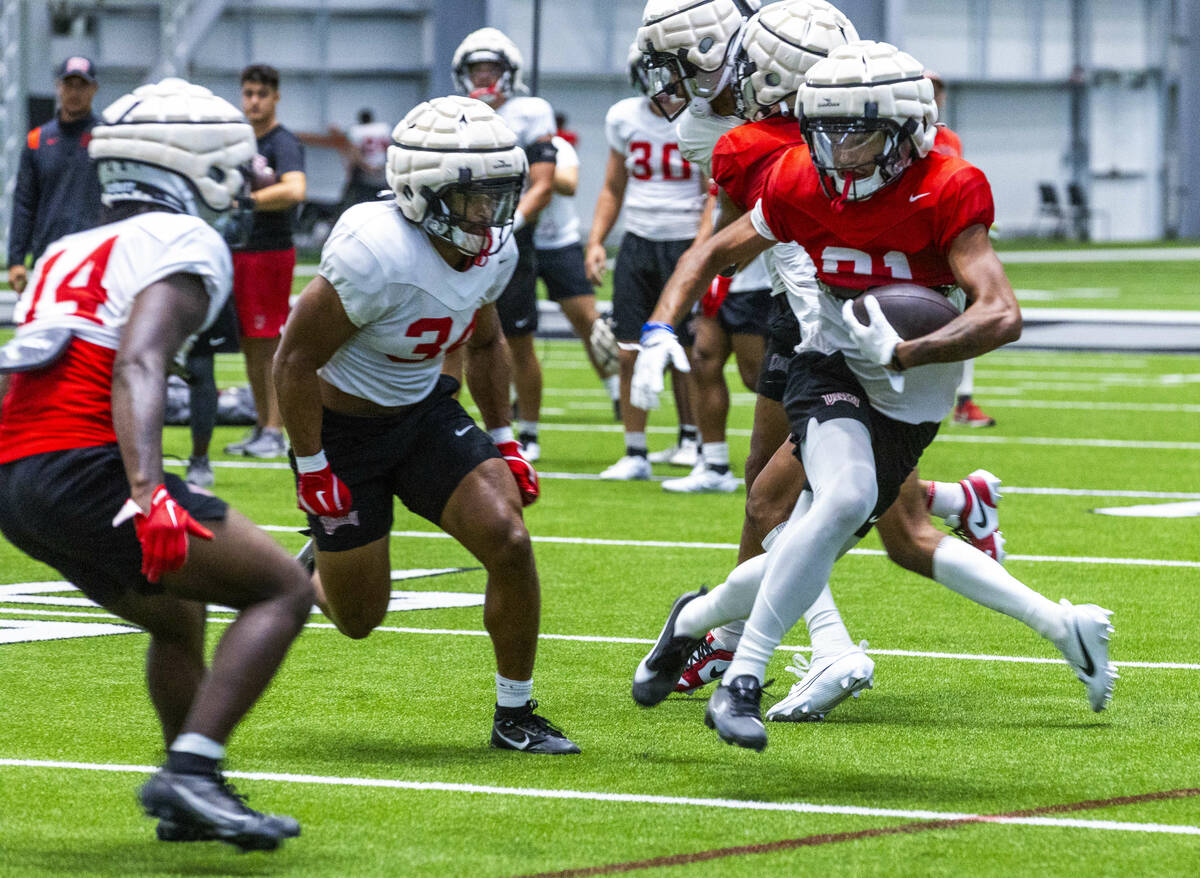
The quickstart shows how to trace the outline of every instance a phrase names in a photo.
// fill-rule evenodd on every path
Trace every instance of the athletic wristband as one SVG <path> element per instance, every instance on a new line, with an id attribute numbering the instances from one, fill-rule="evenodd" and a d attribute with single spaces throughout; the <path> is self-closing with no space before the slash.
<path id="1" fill-rule="evenodd" d="M 487 431 L 495 445 L 500 445 L 502 443 L 516 441 L 513 430 L 511 426 L 498 427 Z"/>
<path id="2" fill-rule="evenodd" d="M 322 449 L 312 455 L 295 457 L 297 471 L 301 474 L 306 474 L 320 471 L 328 467 L 328 464 L 325 453 Z"/>
<path id="3" fill-rule="evenodd" d="M 642 337 L 655 330 L 664 330 L 668 332 L 673 336 L 676 335 L 672 326 L 664 322 L 653 321 L 644 323 L 641 332 Z"/>

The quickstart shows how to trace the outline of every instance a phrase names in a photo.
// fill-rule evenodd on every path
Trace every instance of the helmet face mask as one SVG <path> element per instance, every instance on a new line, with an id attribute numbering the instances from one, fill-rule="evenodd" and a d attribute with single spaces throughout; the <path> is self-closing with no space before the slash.
<path id="1" fill-rule="evenodd" d="M 900 177 L 913 160 L 911 132 L 890 119 L 846 117 L 807 117 L 801 120 L 801 128 L 825 192 L 830 198 L 851 201 L 865 200 Z"/>
<path id="2" fill-rule="evenodd" d="M 428 206 L 426 215 L 420 224 L 428 233 L 449 243 L 462 253 L 478 261 L 499 252 L 511 233 L 513 219 L 524 181 L 524 174 L 518 176 L 452 184 L 435 192 L 427 190 L 425 197 Z"/>
<path id="3" fill-rule="evenodd" d="M 494 28 L 484 27 L 469 34 L 456 49 L 453 60 L 453 77 L 457 87 L 462 94 L 482 101 L 493 107 L 525 91 L 521 75 L 523 60 L 515 44 L 502 32 Z M 476 85 L 476 77 L 482 72 L 475 66 L 486 63 L 499 65 L 500 71 L 488 85 Z"/>
<path id="4" fill-rule="evenodd" d="M 652 52 L 646 55 L 646 72 L 651 100 L 667 120 L 673 120 L 679 116 L 688 105 L 693 96 L 687 84 L 696 69 L 685 59 L 663 53 Z"/>

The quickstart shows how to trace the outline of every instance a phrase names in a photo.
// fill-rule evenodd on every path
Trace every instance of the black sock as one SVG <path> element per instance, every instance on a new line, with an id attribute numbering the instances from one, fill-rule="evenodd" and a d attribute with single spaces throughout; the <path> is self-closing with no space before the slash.
<path id="1" fill-rule="evenodd" d="M 689 426 L 685 427 L 681 427 L 679 431 L 679 442 L 681 445 L 684 441 L 697 442 L 698 438 L 698 428 L 694 426 Z"/>
<path id="2" fill-rule="evenodd" d="M 727 474 L 730 470 L 730 466 L 727 464 L 714 464 L 706 463 L 706 467 L 711 470 L 720 474 Z"/>
<path id="3" fill-rule="evenodd" d="M 634 448 L 627 445 L 625 451 L 626 456 L 645 458 L 647 457 L 647 448 Z"/>
<path id="4" fill-rule="evenodd" d="M 169 771 L 184 774 L 216 774 L 219 770 L 219 761 L 203 756 L 188 752 L 172 750 L 168 752 L 166 767 Z"/>

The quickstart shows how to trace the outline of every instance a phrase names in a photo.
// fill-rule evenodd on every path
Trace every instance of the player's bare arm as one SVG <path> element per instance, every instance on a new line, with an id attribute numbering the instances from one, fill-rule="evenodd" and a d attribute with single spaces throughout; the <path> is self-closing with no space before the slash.
<path id="1" fill-rule="evenodd" d="M 967 296 L 969 304 L 962 314 L 942 328 L 928 335 L 898 344 L 896 354 L 900 365 L 907 368 L 933 362 L 949 362 L 974 358 L 1018 339 L 1022 328 L 1020 309 L 1010 283 L 992 246 L 985 227 L 976 223 L 963 231 L 952 242 L 948 255 L 950 267 Z"/>
<path id="2" fill-rule="evenodd" d="M 304 289 L 286 323 L 273 365 L 273 374 L 283 419 L 296 456 L 307 456 L 317 453 L 321 448 L 322 404 L 334 389 L 320 380 L 317 371 L 357 330 L 346 314 L 336 290 L 324 277 L 317 275 Z"/>
<path id="3" fill-rule="evenodd" d="M 167 374 L 171 360 L 187 338 L 201 327 L 208 309 L 209 297 L 200 278 L 190 274 L 176 274 L 155 282 L 138 294 L 123 332 L 113 365 L 112 404 L 113 422 L 133 500 L 144 510 L 151 508 L 151 494 L 163 480 L 162 455 L 162 432 Z"/>
<path id="4" fill-rule="evenodd" d="M 511 372 L 511 364 L 508 346 L 500 326 L 495 304 L 481 306 L 476 315 L 474 332 L 466 344 L 466 381 L 472 397 L 479 409 L 485 429 L 491 430 L 509 425 L 511 408 L 508 397 Z"/>
<path id="5" fill-rule="evenodd" d="M 290 171 L 282 174 L 276 182 L 251 193 L 256 211 L 266 212 L 287 210 L 304 201 L 306 194 L 306 174 L 301 171 Z"/>
<path id="6" fill-rule="evenodd" d="M 552 197 L 554 188 L 555 166 L 554 161 L 535 161 L 530 164 L 528 173 L 529 185 L 521 197 L 517 209 L 527 223 L 533 223 L 549 203 Z M 535 143 L 549 143 L 551 139 L 550 135 L 540 139 Z"/>
<path id="7" fill-rule="evenodd" d="M 762 237 L 754 228 L 749 215 L 744 215 L 708 240 L 703 246 L 689 248 L 680 258 L 674 272 L 664 288 L 650 320 L 673 325 L 685 315 L 705 291 L 714 277 L 727 266 L 747 262 L 774 245 L 775 241 Z"/>
<path id="8" fill-rule="evenodd" d="M 602 187 L 597 199 L 586 249 L 585 261 L 588 278 L 593 285 L 601 285 L 606 271 L 607 253 L 604 247 L 604 242 L 614 225 L 621 209 L 628 179 L 624 155 L 610 148 Z"/>
<path id="9" fill-rule="evenodd" d="M 574 196 L 577 189 L 579 177 L 579 165 L 560 167 L 556 165 L 553 181 L 553 193 L 567 196 Z"/>

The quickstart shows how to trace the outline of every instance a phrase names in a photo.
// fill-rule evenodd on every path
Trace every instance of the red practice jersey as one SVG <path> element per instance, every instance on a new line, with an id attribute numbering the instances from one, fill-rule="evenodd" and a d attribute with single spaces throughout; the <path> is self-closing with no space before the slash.
<path id="1" fill-rule="evenodd" d="M 955 132 L 946 125 L 939 123 L 936 127 L 936 137 L 932 151 L 939 154 L 962 158 L 964 154 L 961 139 Z"/>
<path id="2" fill-rule="evenodd" d="M 768 173 L 782 151 L 790 147 L 802 148 L 807 152 L 798 121 L 792 116 L 774 116 L 761 121 L 740 126 L 722 135 L 713 151 L 712 164 L 712 177 L 730 199 L 744 211 L 749 211 L 759 199 Z"/>
<path id="3" fill-rule="evenodd" d="M 989 228 L 995 215 L 992 194 L 985 175 L 966 161 L 934 153 L 916 162 L 895 182 L 863 201 L 846 201 L 837 210 L 823 190 L 807 149 L 793 148 L 782 154 L 769 174 L 761 202 L 762 218 L 777 240 L 800 242 L 815 263 L 819 279 L 832 286 L 863 290 L 904 280 L 931 287 L 957 283 L 945 255 L 960 232 L 977 223 Z"/>

